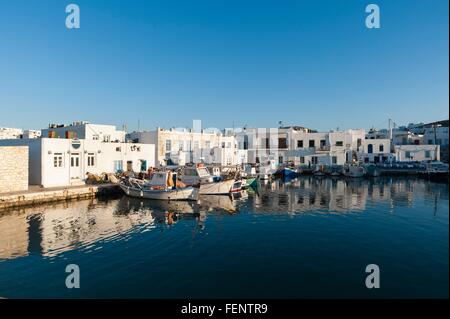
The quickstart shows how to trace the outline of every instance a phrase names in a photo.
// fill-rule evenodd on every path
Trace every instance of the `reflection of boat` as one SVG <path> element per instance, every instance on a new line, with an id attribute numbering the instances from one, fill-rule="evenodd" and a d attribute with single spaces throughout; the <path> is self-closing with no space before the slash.
<path id="1" fill-rule="evenodd" d="M 233 199 L 233 197 L 229 196 L 213 195 L 203 196 L 205 195 L 200 195 L 198 201 L 198 203 L 201 209 L 206 209 L 207 211 L 211 211 L 217 209 L 222 209 L 229 212 L 235 212 L 236 210 L 235 203 Z M 235 193 L 238 194 L 240 193 Z"/>
<path id="2" fill-rule="evenodd" d="M 144 199 L 124 196 L 119 201 L 118 209 L 126 213 L 136 210 L 140 210 L 144 208 L 148 209 L 152 212 L 163 211 L 169 211 L 186 214 L 191 214 L 195 213 L 194 207 L 195 203 L 192 201 L 148 201 Z"/>
<path id="3" fill-rule="evenodd" d="M 155 172 L 150 181 L 146 180 L 141 180 L 133 178 L 122 179 L 119 184 L 120 188 L 124 191 L 126 195 L 133 197 L 161 200 L 197 200 L 198 193 L 198 189 L 191 187 L 177 187 L 176 173 L 168 172 Z"/>
<path id="4" fill-rule="evenodd" d="M 380 169 L 375 165 L 368 165 L 364 167 L 366 175 L 372 177 L 376 177 L 380 176 Z"/>
<path id="5" fill-rule="evenodd" d="M 199 186 L 199 194 L 209 195 L 229 194 L 234 188 L 240 185 L 235 185 L 235 181 L 234 179 L 215 181 L 207 169 L 203 164 L 196 164 L 198 165 L 188 166 L 184 167 L 181 175 L 180 180 L 187 185 L 194 186 Z"/>

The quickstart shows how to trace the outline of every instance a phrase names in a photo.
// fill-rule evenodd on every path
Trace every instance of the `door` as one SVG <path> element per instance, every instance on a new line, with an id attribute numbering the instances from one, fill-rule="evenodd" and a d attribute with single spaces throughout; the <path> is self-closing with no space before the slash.
<path id="1" fill-rule="evenodd" d="M 71 180 L 76 179 L 80 179 L 82 178 L 81 173 L 81 165 L 80 153 L 72 153 L 70 156 L 70 176 Z"/>

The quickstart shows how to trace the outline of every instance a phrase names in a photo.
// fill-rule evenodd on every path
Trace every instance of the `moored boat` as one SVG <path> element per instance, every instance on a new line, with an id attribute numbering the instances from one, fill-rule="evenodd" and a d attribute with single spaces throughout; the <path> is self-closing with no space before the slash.
<path id="1" fill-rule="evenodd" d="M 241 185 L 235 185 L 236 179 L 216 180 L 216 182 L 209 172 L 207 168 L 202 164 L 197 164 L 184 167 L 180 176 L 180 180 L 187 185 L 197 187 L 199 188 L 199 194 L 204 195 L 218 195 L 229 194 L 236 188 Z"/>
<path id="2" fill-rule="evenodd" d="M 133 178 L 123 179 L 119 182 L 119 185 L 126 195 L 133 197 L 158 200 L 197 200 L 199 190 L 193 187 L 176 185 L 182 183 L 177 183 L 176 173 L 168 172 L 155 172 L 150 180 L 141 180 Z"/>
<path id="3" fill-rule="evenodd" d="M 364 176 L 366 171 L 365 170 L 362 166 L 354 165 L 349 165 L 344 167 L 343 174 L 344 176 L 354 178 L 359 178 Z"/>

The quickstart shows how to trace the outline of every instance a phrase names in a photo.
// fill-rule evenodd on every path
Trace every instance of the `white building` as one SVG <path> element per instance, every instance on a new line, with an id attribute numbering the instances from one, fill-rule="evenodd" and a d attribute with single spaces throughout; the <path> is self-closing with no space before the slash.
<path id="1" fill-rule="evenodd" d="M 269 159 L 274 159 L 278 165 L 288 161 L 298 165 L 324 164 L 325 165 L 342 165 L 357 159 L 357 153 L 360 149 L 365 136 L 365 130 L 349 130 L 343 131 L 317 132 L 307 128 L 296 126 L 291 127 L 273 128 L 245 128 L 235 133 L 237 137 L 239 148 L 248 149 L 248 161 L 251 163 L 264 163 Z"/>
<path id="2" fill-rule="evenodd" d="M 118 143 L 106 143 L 96 140 L 61 139 L 55 138 L 40 138 L 36 139 L 13 139 L 0 141 L 0 146 L 29 146 L 29 185 L 40 185 L 44 187 L 51 187 L 75 185 L 84 183 L 87 173 L 101 174 L 102 173 L 113 173 L 126 170 L 138 172 L 147 170 L 148 167 L 154 166 L 154 162 L 155 150 L 154 145 L 148 144 Z"/>
<path id="3" fill-rule="evenodd" d="M 22 136 L 22 138 L 26 139 L 29 138 L 40 138 L 41 136 L 41 130 L 24 130 Z"/>
<path id="4" fill-rule="evenodd" d="M 23 130 L 18 128 L 12 128 L 0 127 L 0 139 L 17 139 L 21 138 L 22 134 L 23 134 Z"/>
<path id="5" fill-rule="evenodd" d="M 126 131 L 121 130 L 117 130 L 115 126 L 113 125 L 92 124 L 88 122 L 83 121 L 81 122 L 74 122 L 69 125 L 64 125 L 50 124 L 48 129 L 42 129 L 42 137 L 57 138 L 64 138 L 94 140 L 105 142 L 125 142 Z"/>
<path id="6" fill-rule="evenodd" d="M 415 162 L 440 160 L 440 145 L 395 145 L 394 147 L 396 160 L 402 162 Z"/>
<path id="7" fill-rule="evenodd" d="M 378 139 L 367 139 L 363 141 L 363 146 L 361 151 L 359 154 L 359 158 L 361 162 L 368 163 L 379 163 L 392 162 L 394 159 L 394 155 L 391 151 L 391 139 Z"/>
<path id="8" fill-rule="evenodd" d="M 203 130 L 196 132 L 191 129 L 186 128 L 165 130 L 167 129 L 158 128 L 154 131 L 143 131 L 128 133 L 127 138 L 132 141 L 147 144 L 155 144 L 155 164 L 163 166 L 171 163 L 181 165 L 188 163 L 198 163 L 203 162 L 209 164 L 232 165 L 241 164 L 246 158 L 246 152 L 238 151 L 235 136 L 225 136 L 219 131 L 209 131 Z"/>

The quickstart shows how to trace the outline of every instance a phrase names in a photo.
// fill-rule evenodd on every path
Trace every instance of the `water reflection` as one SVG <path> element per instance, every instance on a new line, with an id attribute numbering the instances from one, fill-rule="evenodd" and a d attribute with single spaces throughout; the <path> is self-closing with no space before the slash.
<path id="1" fill-rule="evenodd" d="M 229 215 L 244 212 L 254 214 L 278 214 L 330 213 L 365 212 L 371 207 L 385 202 L 391 210 L 397 206 L 413 207 L 415 200 L 425 201 L 433 212 L 437 211 L 438 202 L 444 200 L 448 201 L 448 185 L 432 183 L 412 178 L 398 178 L 356 179 L 352 180 L 306 177 L 287 181 L 278 180 L 264 183 L 258 188 L 228 196 L 201 196 L 198 202 L 162 202 L 123 197 L 107 200 L 98 200 L 71 202 L 0 212 L 0 260 L 16 258 L 34 253 L 49 257 L 54 257 L 75 249 L 87 251 L 101 249 L 101 241 L 125 240 L 134 233 L 150 231 L 159 227 L 174 227 L 180 222 L 188 220 L 193 221 L 199 231 L 205 229 L 208 215 L 213 214 Z"/>

